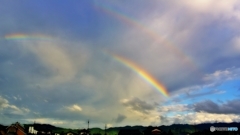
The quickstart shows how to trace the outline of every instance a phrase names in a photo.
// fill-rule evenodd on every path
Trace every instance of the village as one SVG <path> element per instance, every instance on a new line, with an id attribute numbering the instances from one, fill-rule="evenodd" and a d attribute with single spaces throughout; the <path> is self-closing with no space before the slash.
<path id="1" fill-rule="evenodd" d="M 103 135 L 100 133 L 95 133 L 91 134 L 89 127 L 89 125 L 87 129 L 72 130 L 70 129 L 64 132 L 65 131 L 54 131 L 50 128 L 42 126 L 39 126 L 40 124 L 35 123 L 28 126 L 25 126 L 21 124 L 18 122 L 14 123 L 9 126 L 1 126 L 0 129 L 0 135 Z M 140 130 L 134 129 L 121 129 L 123 130 L 119 130 L 118 134 L 115 135 L 160 135 L 161 133 L 162 132 L 158 129 L 153 129 L 151 132 L 150 130 L 146 131 L 143 134 Z M 104 135 L 108 135 L 106 132 L 106 127 L 104 131 Z M 89 124 L 89 122 L 87 123 Z"/>
<path id="2" fill-rule="evenodd" d="M 140 126 L 132 126 L 134 127 L 128 126 L 123 127 L 109 128 L 107 130 L 107 126 L 105 124 L 105 129 L 95 128 L 89 128 L 89 120 L 88 123 L 86 130 L 85 128 L 81 129 L 69 129 L 57 127 L 53 126 L 54 125 L 36 123 L 30 124 L 20 124 L 20 122 L 17 122 L 12 124 L 8 126 L 4 126 L 0 124 L 0 135 L 217 135 L 221 134 L 226 135 L 239 135 L 240 131 L 232 132 L 212 132 L 208 129 L 200 130 L 195 126 L 194 132 L 189 132 L 185 130 L 184 132 L 183 128 L 184 126 L 188 126 L 188 129 L 190 125 L 179 125 L 164 126 L 156 127 L 150 126 L 146 127 Z M 198 128 L 201 126 L 209 127 L 209 124 L 201 124 L 197 126 Z M 240 124 L 238 123 L 229 123 L 232 124 L 228 126 L 236 126 Z M 225 124 L 223 123 L 218 123 L 223 125 Z M 180 132 L 176 132 L 177 129 Z"/>
<path id="3" fill-rule="evenodd" d="M 4 126 L 0 127 L 0 135 L 90 135 L 90 130 L 88 129 L 82 129 L 77 131 L 71 130 L 65 132 L 61 131 L 54 131 L 50 128 L 46 126 L 41 126 L 41 125 L 36 123 L 26 126 L 23 125 L 18 122 L 15 123 L 10 125 L 11 126 L 6 127 Z"/>

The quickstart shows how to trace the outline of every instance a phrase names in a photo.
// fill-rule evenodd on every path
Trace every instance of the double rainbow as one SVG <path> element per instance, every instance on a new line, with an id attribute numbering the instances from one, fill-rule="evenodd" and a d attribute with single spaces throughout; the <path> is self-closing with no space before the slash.
<path id="1" fill-rule="evenodd" d="M 107 14 L 134 28 L 138 29 L 139 31 L 143 33 L 148 37 L 162 45 L 172 52 L 180 58 L 185 65 L 186 65 L 194 71 L 198 71 L 197 74 L 197 76 L 201 76 L 204 74 L 199 69 L 196 62 L 179 48 L 171 43 L 169 40 L 158 34 L 158 33 L 151 29 L 147 26 L 141 23 L 135 19 L 126 15 L 115 9 L 106 4 L 98 2 L 95 2 L 94 5 L 95 9 L 105 14 Z"/>
<path id="2" fill-rule="evenodd" d="M 153 86 L 160 92 L 165 96 L 168 97 L 169 95 L 168 91 L 167 90 L 164 85 L 159 82 L 152 76 L 146 71 L 142 68 L 136 64 L 125 58 L 121 56 L 114 54 L 110 54 L 112 57 L 113 58 L 126 66 L 131 69 L 138 74 L 145 80 Z M 52 38 L 47 36 L 37 34 L 33 35 L 21 34 L 10 34 L 12 35 L 7 35 L 2 39 L 9 40 L 23 40 L 27 39 L 27 40 L 31 39 L 46 40 L 52 40 Z"/>

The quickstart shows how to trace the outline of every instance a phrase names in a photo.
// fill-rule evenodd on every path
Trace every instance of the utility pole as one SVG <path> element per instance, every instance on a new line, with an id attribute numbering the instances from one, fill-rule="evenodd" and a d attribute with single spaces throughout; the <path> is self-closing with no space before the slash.
<path id="1" fill-rule="evenodd" d="M 105 134 L 103 135 L 106 135 L 106 129 L 107 127 L 105 123 Z"/>
<path id="2" fill-rule="evenodd" d="M 89 129 L 89 119 L 88 121 L 88 131 Z"/>

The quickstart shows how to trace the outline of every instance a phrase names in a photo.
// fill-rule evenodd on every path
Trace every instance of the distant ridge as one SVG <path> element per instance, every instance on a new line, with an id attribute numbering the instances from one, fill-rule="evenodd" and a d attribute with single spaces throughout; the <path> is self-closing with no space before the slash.
<path id="1" fill-rule="evenodd" d="M 207 129 L 211 126 L 222 127 L 238 127 L 240 126 L 240 122 L 236 122 L 228 123 L 218 122 L 220 123 L 204 123 L 192 125 L 193 124 L 175 124 L 169 125 L 153 126 L 143 126 L 139 125 L 133 126 L 129 126 L 129 125 L 121 127 L 111 127 L 106 130 L 114 130 L 119 129 L 117 130 L 124 129 L 144 129 L 153 127 L 164 128 L 171 128 L 176 127 L 183 128 L 196 127 L 199 129 Z M 28 127 L 34 125 L 37 127 L 41 128 L 52 129 L 68 129 L 70 128 L 58 127 L 54 126 L 50 124 L 42 124 L 37 123 L 33 124 L 24 124 L 25 127 Z M 93 127 L 95 128 L 90 128 L 91 131 L 91 129 L 96 130 L 105 130 L 97 127 Z M 8 127 L 0 124 L 0 128 L 3 127 Z"/>
<path id="2" fill-rule="evenodd" d="M 144 133 L 149 132 L 156 128 L 166 133 L 170 131 L 174 133 L 174 134 L 178 134 L 184 132 L 184 133 L 203 132 L 209 131 L 209 130 L 211 126 L 218 127 L 238 127 L 239 130 L 240 128 L 240 122 L 236 122 L 228 123 L 218 122 L 220 123 L 205 123 L 193 125 L 185 124 L 173 124 L 168 126 L 164 125 L 158 126 L 140 126 L 142 125 L 130 126 L 129 125 L 122 127 L 111 127 L 107 129 L 106 130 L 107 135 L 117 135 L 120 130 L 132 129 L 136 129 Z M 48 124 L 42 124 L 36 123 L 34 124 L 24 124 L 25 129 L 28 130 L 29 127 L 34 125 L 34 128 L 37 130 L 43 130 L 41 131 L 47 130 L 45 131 L 50 130 L 54 132 L 60 133 L 64 132 L 65 133 L 70 131 L 74 132 L 78 132 L 80 130 L 78 129 L 72 129 L 60 127 L 58 127 Z M 100 134 L 104 135 L 105 132 L 104 129 L 103 129 L 96 127 L 94 128 L 90 128 L 90 131 L 92 135 L 96 134 Z M 0 124 L 0 129 L 2 130 L 6 129 L 7 126 L 3 125 Z"/>

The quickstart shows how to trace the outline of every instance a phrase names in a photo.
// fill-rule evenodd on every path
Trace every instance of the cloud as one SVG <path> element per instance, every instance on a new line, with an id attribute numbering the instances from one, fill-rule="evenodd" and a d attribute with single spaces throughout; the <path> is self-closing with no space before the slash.
<path id="1" fill-rule="evenodd" d="M 64 13 L 55 9 L 39 13 L 40 8 L 32 8 L 31 12 L 22 9 L 24 4 L 9 4 L 5 6 L 1 5 L 5 14 L 0 25 L 2 29 L 1 34 L 5 35 L 16 31 L 26 33 L 40 33 L 48 35 L 54 35 L 57 39 L 53 41 L 31 40 L 1 40 L 0 55 L 0 76 L 1 94 L 11 97 L 6 99 L 0 98 L 0 110 L 5 117 L 11 118 L 10 114 L 22 112 L 21 118 L 38 119 L 42 122 L 53 123 L 60 125 L 70 126 L 66 123 L 71 123 L 71 126 L 83 124 L 75 122 L 76 118 L 83 121 L 88 118 L 92 118 L 95 123 L 102 124 L 114 120 L 116 125 L 157 123 L 161 121 L 166 124 L 184 122 L 195 122 L 204 122 L 211 119 L 229 121 L 238 120 L 238 116 L 233 114 L 240 114 L 235 108 L 239 107 L 239 103 L 229 101 L 221 103 L 217 103 L 210 100 L 196 103 L 193 107 L 179 102 L 189 99 L 195 100 L 204 96 L 214 96 L 214 94 L 221 94 L 226 91 L 216 87 L 228 81 L 240 79 L 239 60 L 239 24 L 240 18 L 239 13 L 239 2 L 234 0 L 220 2 L 200 0 L 193 1 L 189 0 L 179 1 L 152 1 L 148 3 L 136 1 L 122 2 L 113 2 L 107 5 L 113 10 L 112 16 L 94 10 L 83 4 L 84 8 L 70 8 L 79 9 L 84 12 L 75 12 L 68 16 L 71 11 Z M 144 69 L 167 87 L 171 96 L 166 99 L 135 73 L 100 51 L 105 49 L 123 56 L 132 61 Z M 82 15 L 90 11 L 94 17 Z M 115 18 L 118 13 L 123 15 L 123 19 Z M 62 14 L 61 18 L 51 17 L 56 14 Z M 98 15 L 103 16 L 104 20 L 100 19 Z M 135 5 L 135 9 L 127 5 Z M 81 20 L 93 20 L 87 22 Z M 174 111 L 182 115 L 174 114 Z"/>
<path id="2" fill-rule="evenodd" d="M 209 83 L 214 86 L 214 84 L 220 84 L 225 81 L 236 79 L 239 79 L 240 75 L 240 68 L 232 67 L 230 68 L 228 68 L 224 70 L 218 70 L 213 73 L 209 74 L 206 74 L 203 78 L 204 81 L 208 83 Z"/>
<path id="3" fill-rule="evenodd" d="M 226 13 L 224 14 L 231 12 L 229 11 L 233 12 L 234 10 L 234 5 L 235 5 L 239 2 L 235 0 L 231 0 L 227 2 L 225 1 L 221 1 L 218 3 L 217 4 L 215 0 L 196 0 L 195 2 L 189 0 L 178 2 L 183 4 L 185 5 L 193 11 L 205 13 L 215 13 L 219 14 L 222 13 Z M 216 11 L 212 11 L 211 8 L 214 6 L 216 6 Z M 236 10 L 235 12 L 237 12 Z M 227 12 L 228 11 L 230 12 Z"/>
<path id="4" fill-rule="evenodd" d="M 30 46 L 28 43 L 28 49 L 32 51 L 42 63 L 50 72 L 52 77 L 45 82 L 48 83 L 55 85 L 56 84 L 72 80 L 76 74 L 76 68 L 71 59 L 64 49 L 58 45 L 57 47 L 57 45 L 53 43 L 49 43 L 37 42 L 34 46 L 30 44 Z"/>
<path id="5" fill-rule="evenodd" d="M 192 98 L 204 96 L 208 96 L 214 94 L 222 94 L 226 92 L 227 91 L 221 90 L 212 90 L 210 91 L 198 93 L 192 93 L 194 94 L 187 93 L 187 97 L 190 98 Z"/>
<path id="6" fill-rule="evenodd" d="M 71 111 L 76 111 L 81 112 L 82 110 L 82 109 L 79 105 L 75 104 L 66 108 Z"/>
<path id="7" fill-rule="evenodd" d="M 7 100 L 1 97 L 0 98 L 0 108 L 2 109 L 8 107 L 9 105 Z"/>
<path id="8" fill-rule="evenodd" d="M 173 104 L 175 105 L 170 105 L 160 106 L 159 108 L 159 112 L 180 112 L 189 111 L 191 109 L 188 105 L 184 104 Z"/>
<path id="9" fill-rule="evenodd" d="M 197 112 L 195 113 L 191 113 L 184 115 L 180 117 L 179 118 L 183 121 L 180 123 L 187 123 L 196 124 L 201 123 L 214 122 L 218 121 L 216 122 L 228 122 L 226 123 L 233 122 L 238 122 L 240 121 L 240 117 L 239 115 L 231 114 L 215 114 L 203 112 Z"/>
<path id="10" fill-rule="evenodd" d="M 127 118 L 125 115 L 118 114 L 117 118 L 116 118 L 115 122 L 118 123 L 122 122 L 123 120 Z"/>
<path id="11" fill-rule="evenodd" d="M 12 109 L 16 111 L 21 111 L 19 108 L 14 105 L 9 104 L 8 100 L 4 99 L 5 98 L 0 97 L 0 105 L 1 109 L 6 109 L 7 108 Z"/>
<path id="12" fill-rule="evenodd" d="M 234 0 L 233 1 L 216 3 L 215 1 L 197 1 L 196 3 L 191 1 L 184 1 L 174 2 L 170 1 L 164 4 L 166 7 L 153 10 L 147 17 L 138 18 L 138 23 L 145 28 L 140 29 L 138 28 L 132 29 L 126 32 L 121 40 L 120 45 L 113 49 L 132 59 L 138 63 L 153 74 L 167 86 L 171 92 L 182 88 L 204 83 L 202 77 L 206 73 L 210 73 L 214 71 L 221 70 L 221 71 L 236 64 L 238 58 L 231 55 L 226 55 L 225 53 L 229 46 L 231 40 L 235 35 L 230 36 L 217 34 L 221 31 L 238 32 L 235 28 L 231 28 L 229 25 L 232 21 L 237 24 L 239 23 L 239 19 L 235 20 L 230 18 L 239 18 L 239 8 L 235 6 L 239 4 Z M 212 10 L 213 5 L 216 6 L 216 10 Z M 220 37 L 226 37 L 223 42 Z M 177 68 L 173 65 L 178 65 Z M 145 32 L 150 30 L 152 32 Z M 165 39 L 166 41 L 162 40 L 160 39 Z"/>
<path id="13" fill-rule="evenodd" d="M 203 112 L 188 112 L 190 113 L 181 114 L 181 115 L 165 116 L 159 116 L 159 120 L 158 125 L 163 125 L 180 124 L 197 124 L 204 123 L 221 122 L 227 122 L 225 123 L 234 122 L 240 122 L 240 115 L 232 114 L 219 114 Z"/>
<path id="14" fill-rule="evenodd" d="M 240 37 L 235 37 L 233 40 L 233 49 L 237 51 L 238 53 L 240 50 Z"/>
<path id="15" fill-rule="evenodd" d="M 221 86 L 228 82 L 235 81 L 233 80 L 238 80 L 240 77 L 240 68 L 236 67 L 230 67 L 222 70 L 218 70 L 214 71 L 211 73 L 206 74 L 201 78 L 202 82 L 196 85 L 189 86 L 181 88 L 171 93 L 171 99 L 167 102 L 172 102 L 170 101 L 176 102 L 180 102 L 185 101 L 191 99 L 195 99 L 200 98 L 204 96 L 220 95 L 230 91 L 228 89 L 224 89 L 219 86 Z"/>
<path id="16" fill-rule="evenodd" d="M 170 103 L 173 102 L 177 103 L 193 99 L 199 99 L 203 97 L 204 96 L 210 96 L 222 94 L 226 93 L 226 91 L 224 90 L 219 90 L 215 89 L 211 90 L 212 86 L 210 86 L 207 84 L 208 85 L 199 86 L 189 87 L 181 89 L 177 91 L 172 94 L 172 98 L 168 101 L 166 102 Z M 203 88 L 210 88 L 210 90 L 203 90 Z"/>
<path id="17" fill-rule="evenodd" d="M 20 116 L 18 115 L 24 116 L 30 112 L 31 111 L 27 108 L 23 107 L 17 107 L 16 105 L 10 104 L 8 100 L 3 98 L 3 97 L 0 96 L 0 112 L 9 116 L 15 117 L 16 116 Z"/>
<path id="18" fill-rule="evenodd" d="M 163 125 L 170 125 L 170 123 L 168 122 L 170 122 L 168 117 L 162 116 L 158 117 L 160 118 L 160 123 Z"/>
<path id="19" fill-rule="evenodd" d="M 213 113 L 214 113 L 219 111 L 219 107 L 218 104 L 215 103 L 209 100 L 205 101 L 200 103 L 198 103 L 194 105 L 195 109 L 195 111 L 199 112 L 200 111 L 208 112 Z"/>
<path id="20" fill-rule="evenodd" d="M 240 100 L 236 99 L 232 99 L 234 100 L 230 100 L 225 103 L 219 104 L 216 103 L 210 100 L 208 100 L 194 104 L 194 110 L 197 112 L 204 112 L 220 114 L 240 114 L 240 110 L 238 109 L 240 106 Z"/>
<path id="21" fill-rule="evenodd" d="M 234 38 L 233 38 L 231 42 L 232 42 L 231 45 L 231 46 L 228 51 L 229 51 L 229 53 L 236 55 L 238 55 L 240 51 L 240 37 L 236 37 Z"/>
<path id="22" fill-rule="evenodd" d="M 27 118 L 26 120 L 29 124 L 30 121 L 30 123 L 34 122 L 39 123 L 44 123 L 45 124 L 46 123 L 54 125 L 56 125 L 61 126 L 59 125 L 63 126 L 61 125 L 66 124 L 66 121 L 59 120 L 55 119 L 47 118 L 37 118 L 31 119 Z"/>
<path id="23" fill-rule="evenodd" d="M 139 19 L 138 23 L 145 28 L 139 29 L 138 27 L 135 29 L 127 31 L 126 34 L 123 34 L 124 39 L 121 39 L 120 45 L 110 48 L 132 59 L 138 63 L 148 71 L 153 74 L 167 86 L 171 92 L 183 87 L 190 86 L 195 84 L 202 83 L 201 76 L 201 67 L 197 66 L 206 66 L 198 64 L 209 60 L 201 59 L 202 52 L 197 57 L 191 52 L 200 51 L 200 49 L 193 49 L 195 44 L 193 40 L 202 36 L 198 29 L 204 29 L 204 23 L 209 23 L 206 18 L 206 22 L 201 20 L 205 20 L 204 16 L 196 17 L 196 14 L 202 14 L 192 9 L 190 5 L 194 4 L 196 6 L 194 2 L 187 1 L 189 2 L 182 1 L 176 4 L 170 1 L 168 4 L 163 4 L 170 7 L 165 10 L 160 12 L 156 9 L 147 17 L 143 17 Z M 199 2 L 199 5 L 210 7 L 214 3 L 213 1 L 204 3 Z M 210 49 L 213 51 L 216 46 L 213 48 L 203 45 L 198 45 L 201 46 L 203 51 Z M 189 12 L 183 12 L 185 8 L 189 10 L 193 10 Z M 198 77 L 193 77 L 192 74 L 198 75 Z M 218 4 L 220 7 L 225 4 Z M 211 23 L 215 22 L 212 19 L 210 22 Z M 174 65 L 178 65 L 177 69 Z M 211 12 L 209 9 L 207 12 Z M 180 78 L 185 78 L 183 80 Z M 181 14 L 181 17 L 178 16 Z"/>
<path id="24" fill-rule="evenodd" d="M 153 105 L 146 102 L 136 97 L 135 97 L 131 99 L 123 99 L 121 102 L 123 105 L 127 107 L 132 109 L 133 110 L 143 113 L 145 113 L 145 114 L 152 110 L 156 109 L 155 108 Z"/>

